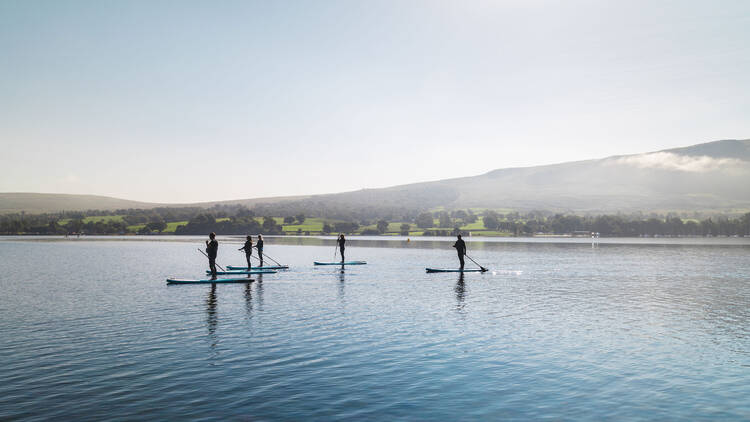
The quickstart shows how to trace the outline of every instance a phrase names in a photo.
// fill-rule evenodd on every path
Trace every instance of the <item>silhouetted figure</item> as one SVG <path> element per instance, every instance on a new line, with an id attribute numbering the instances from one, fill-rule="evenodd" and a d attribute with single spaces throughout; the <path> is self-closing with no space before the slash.
<path id="1" fill-rule="evenodd" d="M 252 250 L 253 246 L 252 239 L 250 235 L 249 235 L 245 238 L 247 239 L 243 247 L 238 250 L 244 250 L 246 258 L 248 271 L 252 270 L 251 269 L 251 264 Z M 250 277 L 250 274 L 248 274 L 248 277 Z"/>
<path id="2" fill-rule="evenodd" d="M 258 251 L 258 255 L 260 264 L 260 267 L 262 267 L 264 258 L 263 252 L 264 242 L 261 234 L 258 234 L 258 238 L 256 243 L 256 247 Z"/>
<path id="3" fill-rule="evenodd" d="M 462 237 L 459 233 L 457 236 L 457 240 L 454 244 L 453 247 L 457 249 L 457 252 L 460 264 L 460 269 L 464 269 L 464 256 L 466 253 L 466 247 L 465 243 L 462 239 Z"/>
<path id="4" fill-rule="evenodd" d="M 208 255 L 210 271 L 211 271 L 211 280 L 217 280 L 216 260 L 218 249 L 218 241 L 216 241 L 214 232 L 209 233 L 210 242 L 208 239 L 206 242 L 206 254 Z"/>
<path id="5" fill-rule="evenodd" d="M 339 238 L 337 240 L 337 244 L 338 244 L 341 256 L 341 262 L 343 263 L 345 260 L 345 244 L 346 240 L 345 239 L 344 234 L 340 234 Z"/>

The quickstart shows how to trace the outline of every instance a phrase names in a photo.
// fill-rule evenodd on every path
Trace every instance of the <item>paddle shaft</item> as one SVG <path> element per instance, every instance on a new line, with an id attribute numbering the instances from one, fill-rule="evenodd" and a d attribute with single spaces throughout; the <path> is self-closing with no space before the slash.
<path id="1" fill-rule="evenodd" d="M 463 254 L 468 258 L 475 264 L 480 267 L 481 270 L 483 271 L 487 271 L 487 269 L 479 264 L 473 259 L 465 253 Z"/>
<path id="2" fill-rule="evenodd" d="M 210 259 L 206 253 L 202 250 L 200 248 L 196 249 L 203 254 L 205 256 Z M 216 263 L 214 259 L 214 261 L 215 265 L 221 269 L 223 271 L 227 271 L 217 263 Z"/>
<path id="3" fill-rule="evenodd" d="M 281 266 L 283 265 L 279 263 L 275 260 L 263 252 L 259 250 L 260 254 L 261 252 L 263 256 L 267 258 L 273 262 L 277 265 Z M 257 245 L 255 248 L 257 249 Z"/>

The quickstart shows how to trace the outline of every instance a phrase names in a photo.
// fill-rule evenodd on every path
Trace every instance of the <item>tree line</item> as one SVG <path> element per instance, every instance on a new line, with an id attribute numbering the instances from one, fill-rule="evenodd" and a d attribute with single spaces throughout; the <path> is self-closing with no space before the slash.
<path id="1" fill-rule="evenodd" d="M 714 216 L 701 219 L 683 219 L 675 214 L 643 216 L 639 215 L 607 215 L 585 216 L 537 211 L 523 214 L 516 212 L 503 214 L 490 210 L 481 213 L 483 225 L 486 230 L 508 233 L 518 236 L 525 236 L 537 234 L 552 234 L 561 235 L 585 232 L 596 232 L 603 236 L 618 237 L 662 236 L 750 236 L 750 212 L 738 217 Z M 470 210 L 460 210 L 452 212 L 442 211 L 433 213 L 425 212 L 418 215 L 416 219 L 417 226 L 424 229 L 435 228 L 452 228 L 451 233 L 462 232 L 461 227 L 476 222 L 479 217 Z M 442 236 L 447 230 L 430 230 Z"/>
<path id="2" fill-rule="evenodd" d="M 524 213 L 515 212 L 501 213 L 491 210 L 480 211 L 468 209 L 460 210 L 413 213 L 410 217 L 402 215 L 397 220 L 381 216 L 373 219 L 366 217 L 351 217 L 323 223 L 322 233 L 354 233 L 373 235 L 387 233 L 390 221 L 400 223 L 398 233 L 409 235 L 415 224 L 424 235 L 448 235 L 460 232 L 487 230 L 517 236 L 526 236 L 543 233 L 561 235 L 597 231 L 601 236 L 620 237 L 643 236 L 750 236 L 750 213 L 734 217 L 717 215 L 700 218 L 690 218 L 672 213 L 664 215 L 649 214 L 611 215 L 580 215 L 536 211 Z M 175 234 L 203 234 L 213 231 L 219 234 L 243 234 L 250 233 L 283 234 L 283 227 L 267 213 L 259 220 L 256 216 L 256 210 L 239 205 L 217 205 L 207 209 L 194 207 L 177 208 L 129 209 L 106 211 L 67 212 L 44 214 L 8 214 L 0 216 L 0 234 L 42 234 L 55 235 L 81 233 L 90 234 L 127 234 L 131 233 L 150 234 L 163 232 L 169 222 L 188 222 L 176 227 Z M 303 212 L 281 216 L 284 224 L 303 224 L 307 219 Z M 111 215 L 112 219 L 92 218 Z"/>

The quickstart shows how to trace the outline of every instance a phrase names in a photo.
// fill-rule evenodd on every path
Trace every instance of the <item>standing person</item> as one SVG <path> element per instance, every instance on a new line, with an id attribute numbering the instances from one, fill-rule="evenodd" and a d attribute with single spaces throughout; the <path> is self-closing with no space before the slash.
<path id="1" fill-rule="evenodd" d="M 258 251 L 258 255 L 260 263 L 260 267 L 263 267 L 263 258 L 264 260 L 263 252 L 264 242 L 261 234 L 258 234 L 258 238 L 256 243 L 256 247 Z"/>
<path id="2" fill-rule="evenodd" d="M 454 244 L 453 246 L 457 251 L 460 264 L 460 269 L 463 270 L 464 266 L 464 256 L 466 253 L 466 247 L 465 243 L 462 239 L 462 237 L 459 233 L 457 236 L 457 240 Z"/>
<path id="3" fill-rule="evenodd" d="M 216 260 L 218 249 L 218 241 L 216 241 L 214 231 L 209 234 L 210 241 L 206 239 L 206 254 L 208 255 L 210 271 L 211 271 L 211 280 L 217 280 Z"/>
<path id="4" fill-rule="evenodd" d="M 341 256 L 341 261 L 343 264 L 345 260 L 344 256 L 345 252 L 345 243 L 346 241 L 343 233 L 342 233 L 337 240 L 337 244 L 338 244 Z"/>
<path id="5" fill-rule="evenodd" d="M 244 250 L 246 258 L 247 264 L 247 270 L 250 271 L 251 269 L 251 264 L 252 250 L 253 246 L 252 239 L 250 235 L 249 235 L 245 238 L 247 239 L 243 247 L 239 249 L 237 249 L 241 251 Z M 249 274 L 248 277 L 250 276 Z"/>

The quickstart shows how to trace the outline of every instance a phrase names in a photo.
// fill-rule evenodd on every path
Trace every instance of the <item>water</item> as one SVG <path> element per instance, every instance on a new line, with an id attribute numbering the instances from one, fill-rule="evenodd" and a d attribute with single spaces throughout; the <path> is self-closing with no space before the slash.
<path id="1" fill-rule="evenodd" d="M 592 244 L 574 240 L 469 242 L 469 255 L 493 271 L 485 274 L 424 274 L 424 266 L 455 266 L 455 254 L 447 241 L 352 240 L 346 258 L 368 260 L 368 265 L 348 268 L 312 267 L 312 260 L 332 260 L 334 249 L 331 239 L 268 238 L 266 252 L 292 269 L 260 278 L 253 284 L 166 286 L 166 276 L 198 277 L 207 265 L 196 250 L 202 239 L 26 241 L 8 237 L 0 243 L 0 419 L 39 420 L 109 419 L 300 420 L 446 420 L 551 419 L 560 420 L 645 419 L 750 420 L 750 245 L 745 238 L 709 243 L 654 240 Z M 218 263 L 242 265 L 239 240 L 230 245 L 223 238 Z"/>

